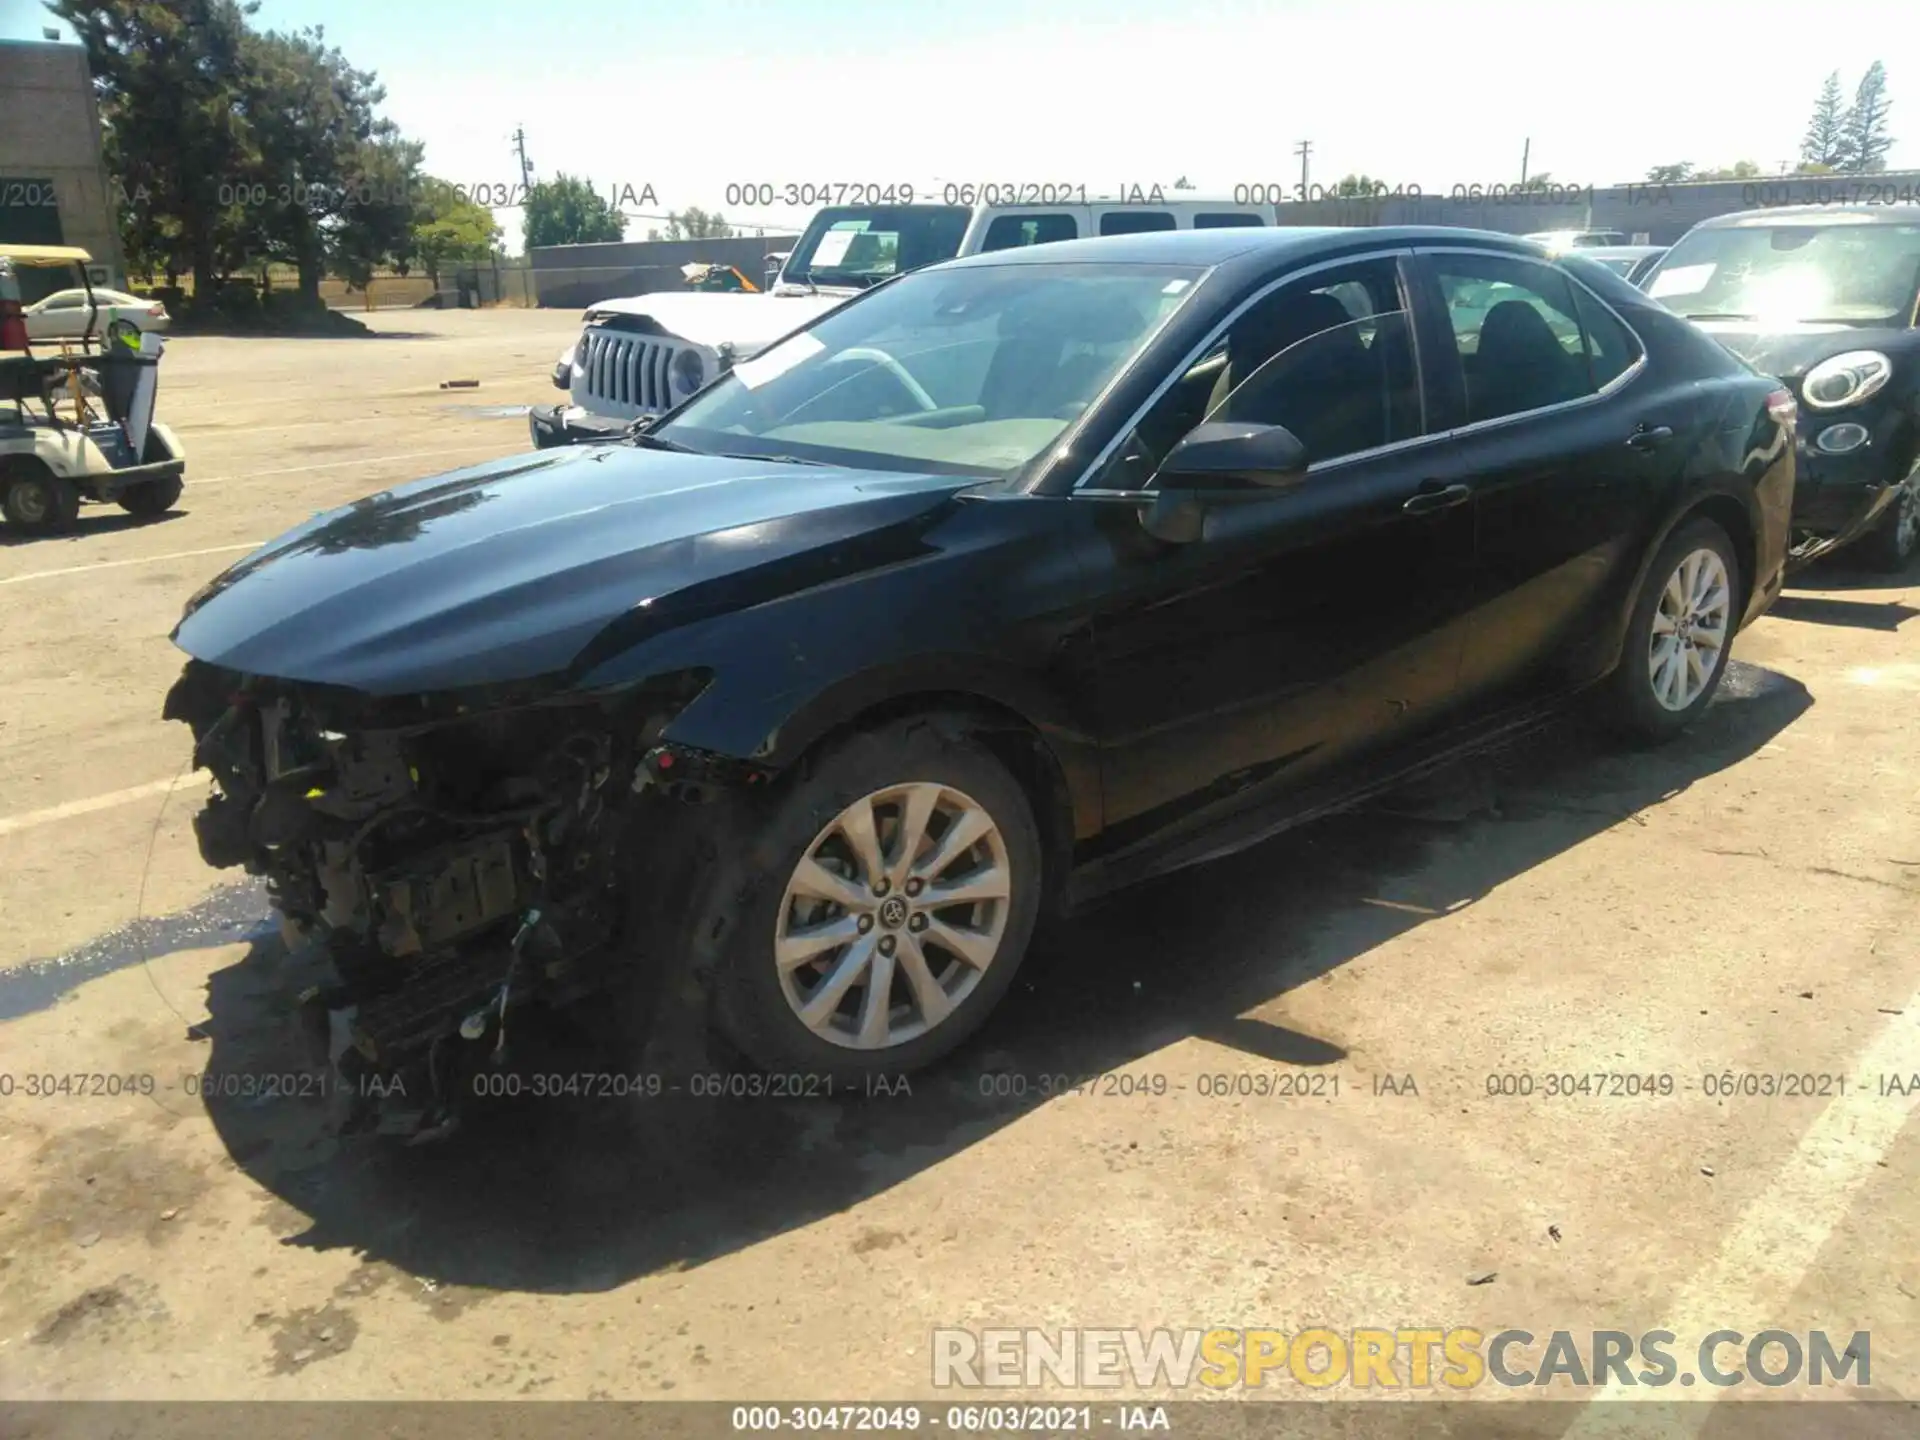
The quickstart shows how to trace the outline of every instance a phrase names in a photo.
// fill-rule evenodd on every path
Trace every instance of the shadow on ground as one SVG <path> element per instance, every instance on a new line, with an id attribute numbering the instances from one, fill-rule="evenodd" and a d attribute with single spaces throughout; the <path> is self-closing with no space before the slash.
<path id="1" fill-rule="evenodd" d="M 1860 564 L 1854 547 L 1850 546 L 1789 576 L 1786 591 L 1809 590 L 1827 592 L 1854 590 L 1896 590 L 1920 581 L 1920 557 L 1898 572 L 1872 569 Z"/>
<path id="2" fill-rule="evenodd" d="M 113 507 L 83 508 L 73 529 L 61 534 L 38 534 L 22 531 L 10 525 L 0 525 L 0 547 L 39 544 L 45 545 L 60 540 L 79 541 L 124 531 L 161 525 L 185 518 L 189 512 L 183 509 L 168 511 L 156 516 L 142 517 L 132 515 Z"/>
<path id="3" fill-rule="evenodd" d="M 1325 1038 L 1296 1033 L 1245 1014 L 1508 880 L 1755 753 L 1813 703 L 1802 685 L 1772 672 L 1736 663 L 1710 715 L 1694 734 L 1652 753 L 1622 755 L 1568 721 L 1367 808 L 1301 828 L 1236 856 L 1138 888 L 1069 924 L 1037 952 L 997 1017 L 954 1061 L 913 1081 L 911 1096 L 814 1099 L 513 1100 L 488 1102 L 450 1142 L 411 1149 L 383 1139 L 332 1140 L 323 1102 L 208 1100 L 210 1117 L 236 1163 L 307 1222 L 286 1243 L 352 1250 L 436 1284 L 551 1293 L 608 1289 L 647 1272 L 701 1263 L 848 1207 L 962 1151 L 1043 1102 L 1037 1076 L 1111 1072 L 1188 1036 L 1218 1042 L 1222 1070 L 1337 1063 L 1345 1051 Z M 311 1065 L 287 1013 L 312 963 L 258 938 L 246 958 L 211 977 L 206 1068 L 224 1074 L 297 1072 Z M 519 1053 L 516 1074 L 583 1068 L 551 1032 Z M 995 1076 L 1028 1076 L 1024 1095 L 1001 1094 Z"/>
<path id="4" fill-rule="evenodd" d="M 1807 595 L 1784 594 L 1775 601 L 1769 612 L 1772 618 L 1892 633 L 1920 612 L 1900 599 L 1888 601 L 1866 601 Z"/>

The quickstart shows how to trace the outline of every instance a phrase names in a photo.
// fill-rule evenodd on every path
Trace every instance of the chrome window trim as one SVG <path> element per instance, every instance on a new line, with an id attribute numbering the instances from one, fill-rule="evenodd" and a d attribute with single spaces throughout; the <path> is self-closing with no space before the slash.
<path id="1" fill-rule="evenodd" d="M 1417 252 L 1413 246 L 1402 245 L 1322 261 L 1290 271 L 1262 287 L 1236 307 L 1175 366 L 1104 447 L 1083 468 L 1067 495 L 1116 496 L 1136 497 L 1155 493 L 1150 488 L 1116 489 L 1088 486 L 1086 481 L 1100 470 L 1166 393 L 1198 363 L 1249 309 L 1283 286 L 1322 271 L 1372 260 L 1391 259 L 1396 262 Z M 1328 467 L 1437 439 L 1439 435 L 1424 434 L 1310 465 L 1308 474 L 1317 473 L 1323 465 Z M 1411 309 L 1397 312 L 1406 315 L 1424 426 L 1427 414 L 1427 399 L 1421 377 L 1417 328 Z M 1117 384 L 1123 377 L 1117 374 L 1111 384 Z"/>
<path id="2" fill-rule="evenodd" d="M 1475 434 L 1518 421 L 1587 406 L 1611 397 L 1640 375 L 1648 364 L 1649 350 L 1643 336 L 1601 296 L 1576 275 L 1560 267 L 1554 260 L 1467 245 L 1452 246 L 1414 246 L 1414 253 L 1422 255 L 1458 254 L 1526 262 L 1551 268 L 1587 295 L 1626 329 L 1640 350 L 1637 359 L 1619 375 L 1589 395 L 1460 426 L 1431 438 L 1447 438 Z"/>

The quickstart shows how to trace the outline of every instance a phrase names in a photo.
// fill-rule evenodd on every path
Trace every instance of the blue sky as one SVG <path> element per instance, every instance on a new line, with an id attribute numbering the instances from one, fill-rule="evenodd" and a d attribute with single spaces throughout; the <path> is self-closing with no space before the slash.
<path id="1" fill-rule="evenodd" d="M 1897 143 L 1890 164 L 1920 166 L 1920 71 L 1912 0 L 1847 5 L 1844 25 L 1816 43 L 1809 20 L 1714 0 L 1541 4 L 1189 0 L 966 0 L 965 5 L 837 0 L 566 0 L 263 0 L 254 24 L 284 30 L 320 23 L 356 65 L 377 71 L 388 90 L 387 113 L 424 146 L 430 171 L 465 185 L 509 186 L 519 179 L 509 136 L 522 123 L 537 177 L 584 172 L 603 190 L 651 186 L 661 209 L 699 205 L 752 224 L 805 218 L 788 205 L 754 213 L 723 204 L 728 182 L 1057 181 L 1101 191 L 1187 176 L 1208 193 L 1228 194 L 1238 183 L 1298 181 L 1294 144 L 1311 138 L 1316 182 L 1359 170 L 1396 185 L 1512 182 L 1530 138 L 1532 170 L 1584 185 L 1633 180 L 1655 163 L 1755 161 L 1769 172 L 1793 156 L 1823 76 L 1838 67 L 1848 91 L 1872 58 L 1887 61 Z M 0 0 L 0 35 L 35 37 L 46 19 L 33 0 Z"/>

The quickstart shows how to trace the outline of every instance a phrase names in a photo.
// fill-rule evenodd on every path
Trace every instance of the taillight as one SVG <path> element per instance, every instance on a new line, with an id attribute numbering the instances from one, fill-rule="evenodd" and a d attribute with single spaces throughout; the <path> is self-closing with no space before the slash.
<path id="1" fill-rule="evenodd" d="M 1798 404 L 1790 390 L 1783 387 L 1770 393 L 1766 402 L 1768 412 L 1771 418 L 1781 425 L 1790 428 L 1794 425 L 1797 418 Z"/>
<path id="2" fill-rule="evenodd" d="M 22 305 L 18 300 L 0 299 L 0 351 L 26 351 L 29 345 Z"/>

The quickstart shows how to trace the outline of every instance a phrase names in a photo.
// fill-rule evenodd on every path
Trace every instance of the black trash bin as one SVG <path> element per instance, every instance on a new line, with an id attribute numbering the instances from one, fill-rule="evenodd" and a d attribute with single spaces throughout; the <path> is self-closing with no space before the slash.
<path id="1" fill-rule="evenodd" d="M 142 354 L 124 345 L 112 344 L 90 361 L 99 378 L 102 402 L 110 418 L 124 425 L 128 418 L 142 375 L 159 364 L 160 356 L 156 354 Z"/>

